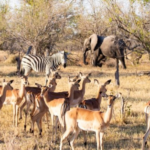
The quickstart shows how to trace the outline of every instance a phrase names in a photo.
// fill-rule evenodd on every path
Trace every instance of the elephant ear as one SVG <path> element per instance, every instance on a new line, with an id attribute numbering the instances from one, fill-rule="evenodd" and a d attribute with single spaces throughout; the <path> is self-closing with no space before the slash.
<path id="1" fill-rule="evenodd" d="M 95 49 L 98 42 L 98 38 L 96 34 L 92 34 L 89 38 L 91 39 L 91 49 L 92 53 L 93 53 Z"/>

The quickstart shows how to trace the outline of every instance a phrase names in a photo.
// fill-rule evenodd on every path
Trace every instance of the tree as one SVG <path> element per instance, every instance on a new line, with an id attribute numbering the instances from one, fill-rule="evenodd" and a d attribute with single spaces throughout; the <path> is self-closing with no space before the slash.
<path id="1" fill-rule="evenodd" d="M 59 1 L 51 0 L 27 0 L 22 4 L 21 8 L 15 10 L 15 14 L 9 26 L 6 31 L 9 36 L 4 40 L 14 40 L 21 44 L 21 46 L 27 45 L 28 46 L 32 46 L 34 50 L 33 53 L 35 54 L 40 53 L 44 53 L 45 48 L 49 48 L 49 50 L 52 50 L 55 45 L 56 47 L 56 43 L 60 41 L 63 36 L 64 31 L 68 24 L 68 20 L 71 18 L 67 17 L 72 13 L 71 6 L 72 4 L 67 1 L 64 3 L 61 1 L 57 2 Z"/>
<path id="2" fill-rule="evenodd" d="M 113 1 L 113 0 L 111 2 L 107 0 L 105 0 L 107 7 L 107 11 L 111 20 L 111 22 L 114 22 L 118 28 L 118 29 L 124 33 L 123 35 L 125 35 L 129 38 L 132 37 L 142 44 L 143 48 L 149 53 L 150 53 L 150 45 L 149 41 L 150 37 L 150 22 L 149 24 L 150 17 L 149 19 L 150 10 L 148 6 L 150 5 L 150 2 L 146 0 L 142 1 L 138 0 L 129 0 L 129 6 L 128 11 L 123 10 L 122 8 L 117 1 Z"/>

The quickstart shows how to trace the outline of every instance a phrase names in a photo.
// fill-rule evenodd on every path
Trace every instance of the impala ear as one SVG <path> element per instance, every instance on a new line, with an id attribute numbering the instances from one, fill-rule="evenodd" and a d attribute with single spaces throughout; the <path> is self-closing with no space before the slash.
<path id="1" fill-rule="evenodd" d="M 9 82 L 11 85 L 14 81 L 15 80 L 10 80 Z"/>
<path id="2" fill-rule="evenodd" d="M 68 81 L 71 82 L 70 77 L 68 74 Z"/>
<path id="3" fill-rule="evenodd" d="M 106 86 L 106 85 L 110 84 L 111 80 L 111 79 L 107 81 L 103 84 Z"/>
<path id="4" fill-rule="evenodd" d="M 43 86 L 37 83 L 35 83 L 36 86 L 40 88 Z"/>
<path id="5" fill-rule="evenodd" d="M 91 76 L 91 73 L 89 73 L 88 76 Z"/>
<path id="6" fill-rule="evenodd" d="M 82 79 L 79 79 L 75 82 L 79 83 L 81 80 Z"/>
<path id="7" fill-rule="evenodd" d="M 83 76 L 83 75 L 80 71 L 79 73 L 79 77 Z"/>
<path id="8" fill-rule="evenodd" d="M 94 79 L 94 84 L 99 85 L 99 81 L 96 79 Z"/>
<path id="9" fill-rule="evenodd" d="M 54 86 L 51 84 L 49 84 L 49 88 L 52 88 Z"/>

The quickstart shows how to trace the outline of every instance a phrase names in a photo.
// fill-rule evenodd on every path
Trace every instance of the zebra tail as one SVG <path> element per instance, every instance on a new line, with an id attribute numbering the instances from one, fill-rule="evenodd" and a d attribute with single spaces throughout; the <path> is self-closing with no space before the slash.
<path id="1" fill-rule="evenodd" d="M 32 48 L 32 46 L 29 46 L 28 50 L 26 54 L 26 55 L 30 54 L 30 52 Z"/>

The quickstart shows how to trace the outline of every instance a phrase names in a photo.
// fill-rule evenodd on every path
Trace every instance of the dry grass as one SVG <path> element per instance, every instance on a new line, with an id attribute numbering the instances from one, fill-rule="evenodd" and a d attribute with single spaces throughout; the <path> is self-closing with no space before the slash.
<path id="1" fill-rule="evenodd" d="M 150 93 L 149 94 L 150 77 L 146 76 L 137 76 L 136 73 L 142 71 L 148 70 L 150 66 L 146 65 L 142 65 L 140 66 L 136 66 L 136 68 L 129 66 L 127 70 L 120 69 L 120 76 L 121 86 L 118 88 L 114 86 L 114 68 L 106 68 L 105 66 L 101 68 L 86 66 L 82 67 L 78 66 L 70 67 L 69 66 L 65 69 L 61 68 L 62 79 L 58 81 L 58 86 L 56 91 L 64 91 L 68 89 L 66 82 L 68 74 L 72 75 L 76 75 L 80 71 L 86 73 L 92 72 L 91 81 L 95 78 L 99 80 L 102 83 L 111 78 L 113 83 L 107 86 L 108 91 L 106 92 L 109 94 L 120 92 L 122 93 L 126 101 L 126 111 L 123 123 L 120 117 L 120 99 L 116 100 L 114 108 L 114 114 L 110 126 L 106 132 L 103 139 L 104 143 L 104 150 L 137 150 L 141 148 L 142 138 L 146 129 L 145 121 L 145 117 L 143 112 L 145 103 L 149 101 Z M 48 150 L 50 146 L 52 150 L 58 150 L 59 146 L 61 133 L 60 134 L 60 130 L 57 135 L 57 140 L 55 145 L 51 145 L 51 140 L 52 128 L 48 129 L 45 123 L 43 125 L 43 130 L 42 137 L 39 137 L 37 128 L 36 126 L 34 136 L 29 133 L 30 123 L 30 117 L 28 117 L 27 131 L 26 132 L 23 130 L 24 120 L 20 120 L 17 128 L 13 127 L 12 122 L 12 106 L 4 106 L 0 112 L 0 150 L 38 150 Z M 16 71 L 16 66 L 13 65 L 11 66 L 1 64 L 0 68 L 0 82 L 4 78 L 8 80 L 13 79 L 16 81 L 12 84 L 15 88 L 19 88 L 20 84 L 20 79 L 12 74 Z M 83 141 L 84 143 L 83 133 L 81 132 L 75 142 L 76 150 L 96 150 L 95 132 L 88 132 L 87 137 L 88 143 L 87 148 L 84 148 Z M 97 88 L 93 82 L 86 86 L 85 99 L 95 97 L 97 93 Z M 41 83 L 45 84 L 45 79 L 44 74 L 36 74 L 34 71 L 29 78 L 30 85 L 34 85 L 35 82 Z M 106 111 L 107 101 L 103 100 L 102 103 L 102 111 Z M 69 150 L 70 148 L 66 140 L 64 144 L 64 149 Z M 150 142 L 147 143 L 150 144 Z"/>

